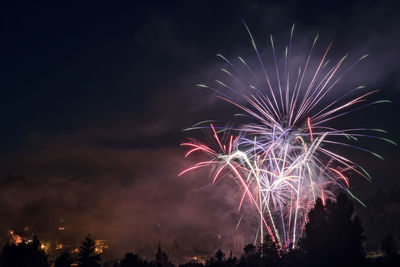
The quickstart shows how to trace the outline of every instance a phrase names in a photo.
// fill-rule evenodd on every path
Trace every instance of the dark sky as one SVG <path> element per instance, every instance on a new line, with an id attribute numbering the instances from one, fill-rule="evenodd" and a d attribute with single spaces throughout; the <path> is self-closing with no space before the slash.
<path id="1" fill-rule="evenodd" d="M 381 90 L 375 99 L 389 99 L 394 103 L 372 107 L 353 116 L 347 123 L 388 130 L 387 137 L 398 142 L 400 105 L 399 52 L 399 10 L 394 1 L 190 1 L 132 1 L 128 4 L 97 1 L 90 3 L 60 3 L 41 4 L 13 1 L 2 2 L 0 10 L 0 141 L 0 176 L 6 178 L 10 172 L 15 176 L 25 176 L 28 180 L 5 181 L 1 192 L 4 221 L 1 229 L 24 225 L 41 225 L 41 232 L 48 232 L 62 218 L 76 230 L 76 235 L 93 232 L 102 238 L 120 240 L 122 250 L 138 249 L 140 241 L 131 242 L 132 236 L 139 231 L 132 228 L 144 227 L 155 236 L 157 231 L 170 244 L 175 237 L 190 243 L 184 233 L 230 231 L 220 229 L 231 219 L 219 216 L 228 204 L 210 207 L 215 199 L 208 188 L 205 177 L 190 177 L 185 180 L 176 178 L 177 173 L 190 163 L 183 159 L 184 152 L 178 145 L 189 136 L 182 129 L 204 119 L 232 119 L 229 107 L 220 104 L 209 91 L 195 87 L 196 83 L 211 83 L 217 68 L 222 62 L 215 57 L 216 52 L 229 57 L 251 55 L 250 40 L 240 19 L 246 20 L 260 48 L 266 49 L 269 32 L 276 37 L 277 47 L 285 45 L 292 23 L 296 24 L 295 45 L 299 50 L 306 52 L 316 34 L 320 34 L 319 49 L 324 49 L 333 40 L 332 58 L 337 59 L 349 51 L 351 60 L 370 54 L 339 86 L 338 95 L 353 84 L 365 84 L 368 88 Z M 354 152 L 375 178 L 372 184 L 355 178 L 354 189 L 363 197 L 378 188 L 396 188 L 400 187 L 397 163 L 400 158 L 398 147 L 382 143 L 371 143 L 368 147 L 384 156 L 384 161 Z M 147 246 L 152 249 L 158 238 L 154 237 Z M 159 222 L 162 230 L 153 228 Z M 205 186 L 205 192 L 197 191 Z"/>

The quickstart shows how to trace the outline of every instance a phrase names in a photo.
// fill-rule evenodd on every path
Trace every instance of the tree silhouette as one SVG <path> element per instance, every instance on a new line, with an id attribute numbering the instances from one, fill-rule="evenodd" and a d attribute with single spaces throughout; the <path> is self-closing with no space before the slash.
<path id="1" fill-rule="evenodd" d="M 381 248 L 385 254 L 385 257 L 383 257 L 379 258 L 375 265 L 378 266 L 378 265 L 391 267 L 392 266 L 400 266 L 400 257 L 397 252 L 397 245 L 395 240 L 391 234 L 387 234 L 382 241 Z"/>
<path id="2" fill-rule="evenodd" d="M 391 234 L 387 234 L 383 240 L 382 239 L 382 243 L 381 247 L 386 256 L 391 256 L 397 254 L 397 245 L 395 240 Z"/>
<path id="3" fill-rule="evenodd" d="M 255 252 L 256 254 L 256 247 L 251 243 L 248 244 L 243 248 L 244 252 L 244 256 L 247 257 L 248 257 L 254 254 Z"/>
<path id="4" fill-rule="evenodd" d="M 225 258 L 225 254 L 221 249 L 217 249 L 219 250 L 215 253 L 215 258 L 218 262 L 222 262 Z"/>
<path id="5" fill-rule="evenodd" d="M 232 266 L 237 264 L 238 262 L 237 258 L 235 257 L 233 257 L 232 252 L 231 250 L 228 258 L 225 262 L 226 264 L 227 265 Z"/>
<path id="6" fill-rule="evenodd" d="M 34 267 L 47 267 L 49 266 L 47 258 L 49 258 L 41 247 L 40 241 L 34 236 L 32 242 L 26 243 L 21 243 L 17 245 L 13 244 L 6 244 L 2 251 L 1 258 L 1 264 L 0 266 L 5 267 L 23 267 L 27 266 Z"/>
<path id="7" fill-rule="evenodd" d="M 260 264 L 260 255 L 258 252 L 256 247 L 251 243 L 249 243 L 243 248 L 244 252 L 244 256 L 243 254 L 242 256 L 239 263 L 240 266 L 259 266 Z"/>
<path id="8" fill-rule="evenodd" d="M 279 255 L 278 248 L 274 242 L 269 234 L 268 234 L 264 236 L 263 243 L 260 243 L 258 247 L 258 255 L 261 259 L 262 263 L 262 265 L 266 265 L 268 266 L 270 265 L 275 266 L 279 259 Z"/>
<path id="9" fill-rule="evenodd" d="M 362 243 L 364 239 L 363 230 L 361 223 L 357 216 L 354 216 L 352 203 L 344 194 L 340 194 L 335 202 L 327 201 L 325 207 L 320 199 L 317 200 L 314 208 L 309 212 L 308 221 L 305 228 L 305 236 L 300 242 L 301 248 L 306 252 L 308 264 L 312 266 L 335 266 L 346 265 L 354 263 L 361 263 L 363 258 L 363 250 Z"/>
<path id="10" fill-rule="evenodd" d="M 318 198 L 314 207 L 308 214 L 308 222 L 305 229 L 305 238 L 300 240 L 301 248 L 310 254 L 314 254 L 318 255 L 318 254 L 323 252 L 326 241 L 323 237 L 326 232 L 328 227 L 327 222 L 327 218 L 328 216 L 327 211 L 323 204 L 322 200 Z"/>
<path id="11" fill-rule="evenodd" d="M 100 253 L 96 252 L 96 248 L 94 239 L 89 234 L 85 239 L 80 247 L 79 253 L 78 256 L 78 266 L 81 267 L 99 267 L 101 266 L 100 262 L 101 264 L 102 257 Z"/>
<path id="12" fill-rule="evenodd" d="M 206 263 L 206 266 L 213 266 L 218 267 L 225 266 L 225 253 L 220 249 L 218 249 L 214 256 L 208 259 Z"/>
<path id="13" fill-rule="evenodd" d="M 280 260 L 280 265 L 278 266 L 285 267 L 298 266 L 302 266 L 306 265 L 304 261 L 304 254 L 302 250 L 298 249 L 291 249 L 288 251 L 282 251 L 282 257 Z"/>
<path id="14" fill-rule="evenodd" d="M 73 261 L 69 253 L 67 252 L 65 252 L 63 253 L 57 257 L 54 263 L 54 267 L 70 267 L 70 266 L 73 262 Z"/>
<path id="15" fill-rule="evenodd" d="M 126 253 L 124 257 L 117 266 L 120 267 L 143 267 L 147 266 L 147 262 L 139 257 L 138 255 L 131 253 Z"/>

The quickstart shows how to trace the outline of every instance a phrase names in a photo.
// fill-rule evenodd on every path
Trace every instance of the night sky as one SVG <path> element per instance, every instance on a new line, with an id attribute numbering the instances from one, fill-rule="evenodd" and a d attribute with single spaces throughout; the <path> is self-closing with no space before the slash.
<path id="1" fill-rule="evenodd" d="M 270 32 L 276 39 L 276 46 L 282 48 L 286 43 L 292 23 L 296 24 L 294 46 L 300 51 L 307 52 L 316 34 L 320 34 L 316 55 L 332 41 L 333 47 L 330 57 L 335 60 L 350 51 L 350 62 L 368 53 L 369 57 L 360 64 L 338 85 L 337 95 L 359 84 L 381 91 L 372 99 L 390 99 L 393 103 L 374 106 L 354 114 L 342 124 L 386 129 L 389 133 L 385 136 L 398 143 L 400 104 L 399 9 L 393 1 L 204 1 L 133 1 L 129 4 L 96 1 L 92 3 L 59 3 L 41 4 L 13 1 L 2 2 L 0 10 L 0 145 L 1 209 L 0 237 L 3 241 L 9 229 L 29 227 L 43 236 L 51 236 L 62 220 L 78 241 L 87 233 L 115 242 L 117 256 L 131 249 L 151 256 L 160 238 L 172 253 L 210 252 L 214 249 L 207 236 L 214 233 L 233 234 L 235 214 L 225 214 L 230 208 L 230 196 L 224 196 L 222 201 L 216 196 L 225 192 L 223 187 L 209 188 L 207 172 L 178 179 L 177 174 L 192 162 L 184 160 L 184 150 L 178 145 L 190 136 L 183 129 L 205 119 L 231 120 L 233 108 L 215 98 L 213 92 L 194 86 L 199 83 L 213 83 L 218 68 L 224 63 L 214 55 L 221 53 L 228 58 L 253 56 L 249 39 L 241 19 L 248 24 L 260 48 L 267 49 Z M 398 164 L 400 155 L 398 147 L 376 141 L 366 143 L 367 147 L 383 156 L 385 161 L 351 150 L 346 152 L 366 167 L 374 178 L 372 183 L 354 177 L 352 188 L 362 199 L 380 189 L 399 188 Z"/>

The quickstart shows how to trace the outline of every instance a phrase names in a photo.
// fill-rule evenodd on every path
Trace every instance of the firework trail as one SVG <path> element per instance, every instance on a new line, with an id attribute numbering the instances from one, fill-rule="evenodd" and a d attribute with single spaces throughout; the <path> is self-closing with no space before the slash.
<path id="1" fill-rule="evenodd" d="M 227 127 L 217 127 L 208 121 L 196 124 L 188 130 L 207 129 L 211 133 L 215 142 L 215 147 L 194 140 L 181 144 L 189 149 L 185 156 L 200 152 L 208 156 L 208 160 L 199 162 L 182 172 L 178 176 L 197 169 L 207 167 L 215 171 L 212 178 L 213 182 L 224 177 L 230 177 L 238 183 L 243 195 L 238 201 L 239 212 L 245 202 L 249 202 L 256 212 L 260 222 L 257 234 L 263 243 L 263 237 L 267 232 L 279 248 L 285 250 L 295 246 L 302 234 L 310 210 L 318 197 L 324 202 L 328 199 L 334 200 L 337 189 L 343 190 L 362 204 L 349 190 L 349 173 L 356 173 L 369 180 L 370 176 L 362 167 L 345 156 L 333 151 L 330 147 L 343 146 L 359 149 L 380 158 L 378 154 L 350 143 L 360 137 L 376 138 L 393 143 L 387 139 L 373 135 L 384 131 L 377 129 L 358 128 L 350 129 L 336 129 L 329 126 L 329 122 L 361 108 L 386 101 L 366 102 L 366 98 L 377 91 L 366 91 L 362 85 L 333 100 L 326 97 L 349 70 L 366 56 L 362 57 L 339 74 L 337 73 L 348 55 L 331 65 L 326 58 L 331 46 L 329 45 L 318 64 L 312 69 L 310 61 L 318 36 L 314 40 L 306 61 L 293 76 L 289 71 L 294 25 L 291 30 L 289 44 L 285 49 L 284 58 L 284 71 L 279 67 L 272 36 L 270 38 L 275 70 L 268 72 L 252 35 L 245 23 L 257 60 L 257 68 L 261 70 L 262 80 L 244 59 L 239 57 L 236 65 L 221 55 L 216 55 L 225 61 L 229 68 L 220 69 L 228 77 L 228 81 L 216 80 L 216 87 L 200 84 L 198 86 L 211 89 L 217 96 L 240 109 L 247 122 L 237 126 Z M 308 78 L 306 72 L 313 74 Z"/>

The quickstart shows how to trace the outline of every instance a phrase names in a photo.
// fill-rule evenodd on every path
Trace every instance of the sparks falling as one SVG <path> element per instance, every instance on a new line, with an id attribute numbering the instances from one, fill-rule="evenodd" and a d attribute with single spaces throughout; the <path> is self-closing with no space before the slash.
<path id="1" fill-rule="evenodd" d="M 263 243 L 263 237 L 267 232 L 280 250 L 285 250 L 295 247 L 307 221 L 307 215 L 318 197 L 324 202 L 328 199 L 334 200 L 338 189 L 346 192 L 354 199 L 362 204 L 349 189 L 349 173 L 355 173 L 370 180 L 369 174 L 358 164 L 346 156 L 333 151 L 330 147 L 343 146 L 359 149 L 381 159 L 380 155 L 350 143 L 360 137 L 379 139 L 393 143 L 389 140 L 375 135 L 383 130 L 360 128 L 346 129 L 336 129 L 329 125 L 332 120 L 342 117 L 355 110 L 371 105 L 389 101 L 366 102 L 368 96 L 378 91 L 366 91 L 362 85 L 336 98 L 327 97 L 335 88 L 344 75 L 357 63 L 367 56 L 362 57 L 339 74 L 338 71 L 345 61 L 347 56 L 332 64 L 326 59 L 331 46 L 329 46 L 316 66 L 312 67 L 310 61 L 318 36 L 314 40 L 305 63 L 297 68 L 296 75 L 292 75 L 290 64 L 294 26 L 291 30 L 289 42 L 284 51 L 283 64 L 278 63 L 272 35 L 270 39 L 275 68 L 271 71 L 267 70 L 251 33 L 245 23 L 257 60 L 256 71 L 240 56 L 235 64 L 220 54 L 216 55 L 226 62 L 228 67 L 220 70 L 229 78 L 225 81 L 217 80 L 214 87 L 202 84 L 197 86 L 212 89 L 218 97 L 236 106 L 247 121 L 237 126 L 218 127 L 209 121 L 198 123 L 188 130 L 207 129 L 212 134 L 215 145 L 205 144 L 195 140 L 181 144 L 189 149 L 185 156 L 200 152 L 208 155 L 208 160 L 199 162 L 178 174 L 180 176 L 200 168 L 211 168 L 214 173 L 212 181 L 228 177 L 235 180 L 239 185 L 241 196 L 238 200 L 238 210 L 244 212 L 243 206 L 245 202 L 252 206 L 259 219 L 259 227 L 255 233 Z"/>

